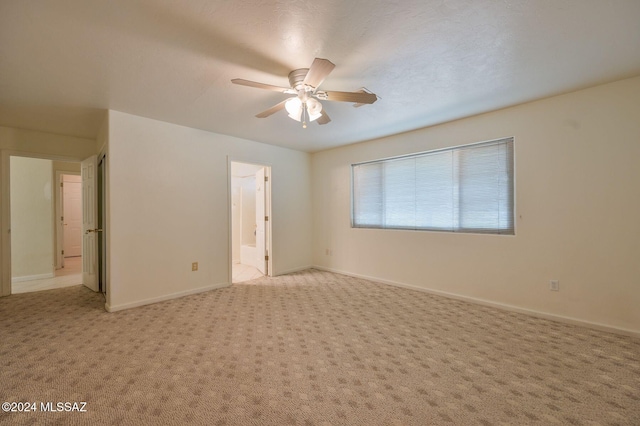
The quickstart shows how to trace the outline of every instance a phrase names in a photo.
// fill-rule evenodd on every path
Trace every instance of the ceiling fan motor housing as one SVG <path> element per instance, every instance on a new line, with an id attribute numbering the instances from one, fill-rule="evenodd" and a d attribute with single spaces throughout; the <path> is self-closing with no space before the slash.
<path id="1" fill-rule="evenodd" d="M 297 69 L 290 72 L 288 76 L 289 82 L 291 87 L 297 91 L 303 90 L 307 91 L 308 90 L 314 90 L 311 88 L 307 89 L 307 86 L 304 85 L 304 80 L 309 70 L 308 68 L 300 68 L 302 69 Z"/>

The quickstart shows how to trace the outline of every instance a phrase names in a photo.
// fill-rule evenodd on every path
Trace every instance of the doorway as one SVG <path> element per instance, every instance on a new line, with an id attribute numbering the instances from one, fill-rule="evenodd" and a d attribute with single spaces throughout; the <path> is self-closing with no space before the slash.
<path id="1" fill-rule="evenodd" d="M 270 167 L 264 165 L 231 161 L 230 166 L 231 224 L 231 283 L 244 282 L 272 274 L 271 239 L 271 204 Z"/>
<path id="2" fill-rule="evenodd" d="M 9 156 L 10 189 L 9 187 L 11 227 L 10 239 L 11 249 L 11 293 L 21 293 L 73 286 L 82 284 L 81 268 L 82 242 L 82 219 L 81 196 L 79 189 L 80 163 L 55 161 L 48 159 L 14 156 Z M 64 180 L 69 183 L 68 192 L 64 193 Z M 66 208 L 68 215 L 65 222 L 64 212 Z"/>
<path id="3" fill-rule="evenodd" d="M 0 221 L 2 225 L 1 248 L 2 277 L 0 287 L 0 296 L 7 296 L 13 293 L 42 290 L 82 284 L 95 291 L 106 293 L 108 286 L 106 282 L 106 238 L 95 238 L 101 235 L 105 224 L 106 198 L 105 194 L 106 156 L 102 152 L 99 167 L 96 155 L 81 161 L 45 155 L 26 156 L 19 152 L 1 151 L 0 185 L 2 189 L 2 203 L 0 210 Z M 77 175 L 79 172 L 81 177 L 82 250 L 78 270 L 71 272 L 68 258 L 64 269 L 62 232 L 58 228 L 63 225 L 61 212 L 64 194 L 59 190 L 59 179 L 62 174 Z M 35 215 L 42 219 L 28 223 L 24 221 Z M 16 289 L 15 284 L 25 282 L 26 289 Z M 25 185 L 36 189 L 30 192 L 24 190 Z M 28 252 L 38 247 L 36 252 Z M 96 188 L 99 182 L 102 188 Z M 28 167 L 20 167 L 26 163 Z"/>
<path id="4" fill-rule="evenodd" d="M 62 209 L 60 217 L 61 227 L 61 233 L 58 237 L 61 241 L 62 250 L 61 251 L 62 265 L 63 269 L 67 260 L 76 263 L 82 255 L 82 200 L 81 196 L 82 190 L 81 183 L 81 178 L 79 174 L 61 174 L 60 180 L 61 202 Z"/>

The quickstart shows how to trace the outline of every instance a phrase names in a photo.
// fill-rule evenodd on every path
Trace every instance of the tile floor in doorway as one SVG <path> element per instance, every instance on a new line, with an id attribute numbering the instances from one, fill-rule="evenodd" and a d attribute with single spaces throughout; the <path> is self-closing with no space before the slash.
<path id="1" fill-rule="evenodd" d="M 247 281 L 258 278 L 263 277 L 263 274 L 255 267 L 238 263 L 234 263 L 232 267 L 232 283 L 235 283 Z"/>
<path id="2" fill-rule="evenodd" d="M 12 284 L 12 294 L 32 292 L 67 287 L 82 284 L 82 257 L 65 258 L 65 267 L 55 271 L 55 277 L 37 280 L 19 282 Z"/>

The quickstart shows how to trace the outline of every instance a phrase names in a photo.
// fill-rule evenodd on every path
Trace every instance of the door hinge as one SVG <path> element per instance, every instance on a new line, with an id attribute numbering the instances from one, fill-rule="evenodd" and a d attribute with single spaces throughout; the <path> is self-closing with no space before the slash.
<path id="1" fill-rule="evenodd" d="M 63 222 L 64 221 L 64 217 L 62 215 L 60 221 Z"/>
<path id="2" fill-rule="evenodd" d="M 62 249 L 61 254 L 64 255 L 64 250 L 63 251 Z"/>
<path id="3" fill-rule="evenodd" d="M 269 219 L 269 217 L 267 216 L 265 216 L 265 221 L 268 221 Z"/>
<path id="4" fill-rule="evenodd" d="M 269 256 L 267 255 L 265 255 L 265 261 L 268 261 L 269 260 Z"/>
<path id="5" fill-rule="evenodd" d="M 265 176 L 265 179 L 264 179 L 266 183 L 269 179 L 268 176 Z"/>
<path id="6" fill-rule="evenodd" d="M 63 182 L 61 182 L 60 185 L 60 187 L 63 187 Z"/>

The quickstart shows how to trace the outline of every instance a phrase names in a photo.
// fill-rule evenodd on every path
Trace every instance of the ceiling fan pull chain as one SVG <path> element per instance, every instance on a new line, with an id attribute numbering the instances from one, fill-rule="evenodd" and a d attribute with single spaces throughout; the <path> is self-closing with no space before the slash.
<path id="1" fill-rule="evenodd" d="M 307 113 L 307 107 L 306 103 L 307 102 L 303 103 L 303 112 L 302 110 L 303 118 L 303 128 L 307 129 L 306 118 L 308 114 Z"/>

